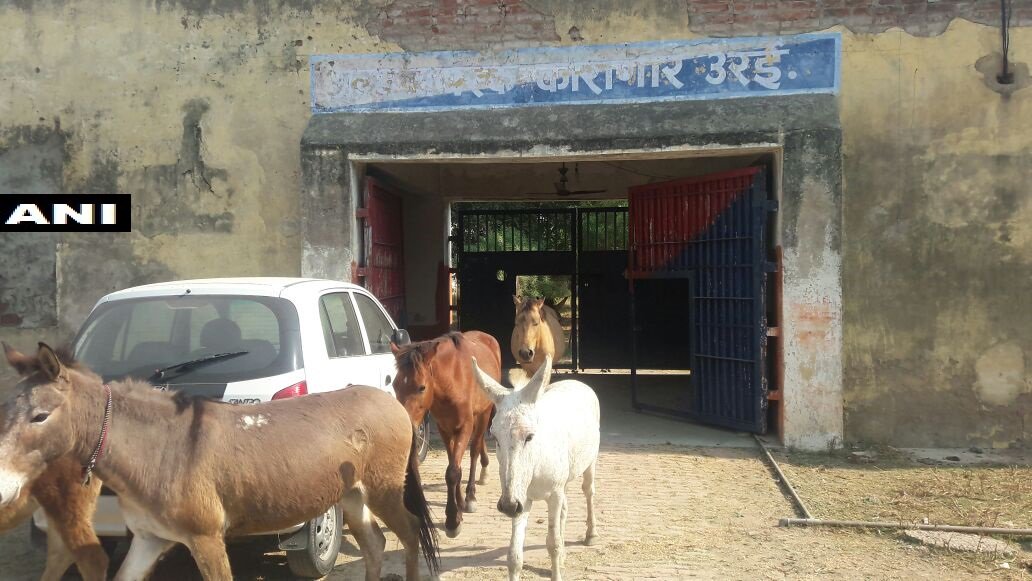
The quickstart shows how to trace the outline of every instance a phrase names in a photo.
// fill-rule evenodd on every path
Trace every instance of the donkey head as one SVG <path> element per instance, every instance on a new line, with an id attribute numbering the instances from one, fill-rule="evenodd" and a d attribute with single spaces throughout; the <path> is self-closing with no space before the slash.
<path id="1" fill-rule="evenodd" d="M 392 386 L 399 401 L 406 409 L 414 425 L 419 425 L 432 404 L 438 381 L 433 372 L 431 361 L 435 355 L 439 342 L 425 342 L 412 343 L 400 347 L 391 342 L 391 350 L 395 357 L 397 371 Z"/>
<path id="2" fill-rule="evenodd" d="M 519 363 L 532 363 L 536 350 L 543 335 L 549 335 L 551 331 L 545 322 L 542 308 L 546 301 L 540 298 L 523 301 L 515 295 L 513 298 L 516 310 L 513 333 L 511 339 L 511 352 Z"/>
<path id="3" fill-rule="evenodd" d="M 491 431 L 497 441 L 497 453 L 502 493 L 497 505 L 499 510 L 510 517 L 518 516 L 527 507 L 527 493 L 536 467 L 546 449 L 555 443 L 534 439 L 540 427 L 537 406 L 538 401 L 550 381 L 552 358 L 546 355 L 545 361 L 525 386 L 514 391 L 506 389 L 478 367 L 474 357 L 473 366 L 480 388 L 496 405 L 496 414 L 492 422 Z"/>
<path id="4" fill-rule="evenodd" d="M 3 347 L 8 362 L 22 378 L 15 388 L 14 393 L 0 407 L 0 507 L 5 506 L 19 496 L 21 489 L 40 475 L 48 463 L 71 450 L 73 446 L 73 432 L 69 399 L 72 388 L 72 370 L 63 363 L 55 352 L 46 343 L 40 343 L 35 357 L 25 355 L 4 343 Z"/>

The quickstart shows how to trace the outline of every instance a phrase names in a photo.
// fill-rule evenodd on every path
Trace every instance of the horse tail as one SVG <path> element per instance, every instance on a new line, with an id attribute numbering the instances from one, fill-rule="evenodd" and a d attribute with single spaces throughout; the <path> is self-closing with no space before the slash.
<path id="1" fill-rule="evenodd" d="M 440 556 L 436 529 L 433 523 L 433 517 L 423 491 L 420 478 L 416 431 L 413 426 L 412 439 L 406 472 L 403 496 L 404 505 L 409 512 L 416 516 L 419 521 L 418 530 L 419 543 L 428 567 L 432 576 L 436 576 L 439 569 L 439 562 Z"/>

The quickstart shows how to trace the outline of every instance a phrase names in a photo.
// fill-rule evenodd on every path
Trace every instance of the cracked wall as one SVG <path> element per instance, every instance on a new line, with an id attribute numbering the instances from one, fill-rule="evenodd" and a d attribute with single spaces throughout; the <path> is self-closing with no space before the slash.
<path id="1" fill-rule="evenodd" d="M 353 238 L 344 155 L 328 147 L 304 163 L 322 164 L 341 178 L 339 190 L 315 192 L 301 181 L 301 136 L 310 117 L 307 55 L 546 46 L 843 30 L 842 120 L 842 233 L 826 232 L 820 196 L 802 197 L 793 231 L 800 254 L 789 257 L 794 275 L 821 282 L 840 260 L 842 296 L 819 310 L 820 285 L 790 299 L 808 305 L 795 333 L 813 345 L 842 343 L 843 361 L 813 360 L 794 381 L 809 387 L 785 410 L 814 436 L 800 443 L 812 448 L 841 438 L 909 445 L 1020 445 L 1032 438 L 1031 309 L 1018 308 L 1032 278 L 1032 213 L 1029 197 L 1032 139 L 1020 120 L 1031 118 L 1032 5 L 1016 1 L 1011 44 L 1017 83 L 1003 87 L 994 80 L 1000 64 L 997 2 L 797 0 L 790 3 L 761 0 L 587 0 L 370 0 L 335 4 L 311 0 L 0 1 L 0 185 L 5 191 L 130 193 L 134 195 L 133 233 L 0 238 L 0 338 L 28 347 L 38 339 L 66 340 L 100 295 L 120 287 L 174 278 L 249 275 L 296 275 L 304 271 L 346 277 L 353 257 L 336 252 Z M 301 234 L 302 196 L 313 210 L 330 208 L 318 230 Z M 828 251 L 835 236 L 841 236 L 841 253 Z M 841 373 L 841 391 L 817 389 L 837 382 Z"/>

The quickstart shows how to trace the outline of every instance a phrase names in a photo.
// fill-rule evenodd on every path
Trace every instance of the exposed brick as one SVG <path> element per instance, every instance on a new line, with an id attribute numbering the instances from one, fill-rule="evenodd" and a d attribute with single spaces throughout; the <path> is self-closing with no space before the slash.
<path id="1" fill-rule="evenodd" d="M 503 44 L 507 41 L 524 41 L 522 45 L 556 41 L 560 39 L 556 31 L 554 17 L 538 10 L 531 0 L 394 0 L 385 8 L 371 15 L 365 24 L 369 31 L 388 41 L 395 42 L 406 50 L 461 49 L 475 49 Z"/>
<path id="2" fill-rule="evenodd" d="M 819 19 L 814 18 L 790 21 L 780 21 L 780 33 L 798 33 L 805 32 L 820 28 L 820 23 Z"/>
<path id="3" fill-rule="evenodd" d="M 688 0 L 688 9 L 692 30 L 706 34 L 725 34 L 729 22 L 735 35 L 770 33 L 773 22 L 783 32 L 804 32 L 841 24 L 857 32 L 878 32 L 894 26 L 899 26 L 914 34 L 931 34 L 940 32 L 944 24 L 956 18 L 964 18 L 978 23 L 996 26 L 1000 24 L 1000 8 L 998 0 L 784 0 L 732 0 L 725 2 L 713 0 Z M 1015 3 L 1012 26 L 1026 26 L 1032 23 L 1032 0 L 1022 0 Z"/>
<path id="4" fill-rule="evenodd" d="M 0 316 L 0 326 L 11 327 L 20 325 L 22 322 L 22 317 L 14 313 L 5 313 Z"/>
<path id="5" fill-rule="evenodd" d="M 852 12 L 851 8 L 825 8 L 822 13 L 824 19 L 833 19 L 840 22 L 849 17 Z"/>

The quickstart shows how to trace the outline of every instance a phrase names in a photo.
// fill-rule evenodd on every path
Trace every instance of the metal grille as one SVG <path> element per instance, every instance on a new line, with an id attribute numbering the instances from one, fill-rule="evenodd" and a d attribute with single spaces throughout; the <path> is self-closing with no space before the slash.
<path id="1" fill-rule="evenodd" d="M 565 209 L 553 210 L 489 210 L 465 211 L 460 214 L 460 229 L 462 240 L 461 251 L 465 253 L 498 252 L 568 252 L 573 250 L 573 227 L 574 211 Z"/>
<path id="2" fill-rule="evenodd" d="M 503 342 L 503 364 L 513 365 L 507 342 L 513 328 L 511 298 L 519 275 L 570 276 L 570 305 L 571 311 L 569 349 L 572 365 L 580 363 L 581 348 L 579 327 L 582 316 L 591 318 L 592 329 L 589 358 L 595 366 L 610 366 L 627 358 L 628 316 L 627 285 L 622 275 L 626 265 L 627 209 L 620 207 L 599 208 L 565 208 L 461 209 L 457 211 L 452 240 L 455 246 L 459 286 L 458 313 L 461 328 L 485 330 Z M 582 305 L 579 296 L 582 285 L 592 284 L 588 302 Z"/>
<path id="3" fill-rule="evenodd" d="M 593 208 L 579 210 L 579 250 L 583 252 L 626 250 L 628 237 L 627 218 L 628 213 L 627 208 Z"/>
<path id="4" fill-rule="evenodd" d="M 688 278 L 689 286 L 691 379 L 694 392 L 694 410 L 672 410 L 720 425 L 760 432 L 766 429 L 767 391 L 764 360 L 766 336 L 765 273 L 773 267 L 766 262 L 765 231 L 767 213 L 777 207 L 768 202 L 764 171 L 755 167 L 705 177 L 637 187 L 630 192 L 630 233 L 629 272 L 632 279 Z"/>

